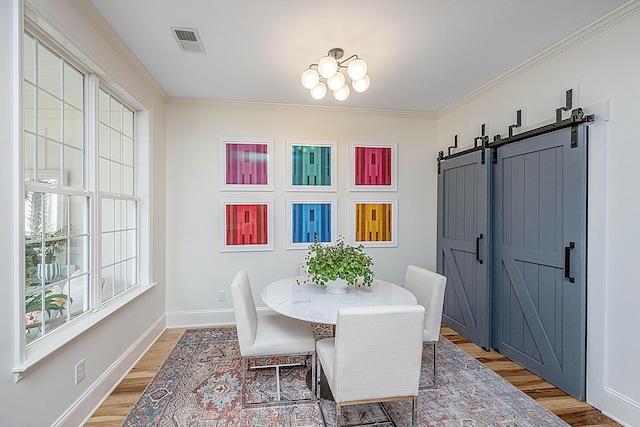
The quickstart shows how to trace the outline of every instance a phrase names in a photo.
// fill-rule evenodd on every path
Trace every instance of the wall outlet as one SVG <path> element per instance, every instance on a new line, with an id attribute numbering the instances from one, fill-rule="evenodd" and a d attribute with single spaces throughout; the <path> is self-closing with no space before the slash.
<path id="1" fill-rule="evenodd" d="M 83 358 L 82 360 L 78 362 L 75 366 L 75 383 L 76 385 L 80 383 L 85 377 L 85 361 Z"/>
<path id="2" fill-rule="evenodd" d="M 225 301 L 225 291 L 223 290 L 219 290 L 217 294 L 217 301 L 220 302 Z"/>

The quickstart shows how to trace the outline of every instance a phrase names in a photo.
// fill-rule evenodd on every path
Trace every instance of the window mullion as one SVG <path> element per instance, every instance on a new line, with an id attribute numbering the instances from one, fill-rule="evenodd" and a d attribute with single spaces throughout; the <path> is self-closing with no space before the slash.
<path id="1" fill-rule="evenodd" d="M 95 196 L 90 199 L 89 217 L 90 237 L 89 241 L 90 269 L 92 273 L 90 277 L 89 308 L 95 312 L 99 308 L 101 301 L 101 270 L 99 257 L 101 245 L 101 236 L 100 227 L 102 214 L 101 209 L 101 198 L 98 191 L 99 175 L 98 147 L 99 123 L 99 94 L 100 80 L 98 76 L 92 73 L 88 75 L 86 95 L 87 132 L 86 136 L 87 144 L 86 156 L 87 168 L 86 184 Z"/>

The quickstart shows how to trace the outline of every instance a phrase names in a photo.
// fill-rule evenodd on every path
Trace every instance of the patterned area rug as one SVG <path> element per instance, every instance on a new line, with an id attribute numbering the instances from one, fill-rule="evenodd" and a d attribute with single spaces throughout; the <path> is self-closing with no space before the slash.
<path id="1" fill-rule="evenodd" d="M 235 326 L 187 330 L 121 426 L 196 427 L 264 426 L 315 427 L 324 425 L 318 405 L 313 403 L 255 408 L 242 410 L 240 391 L 240 355 Z M 496 426 L 568 426 L 562 420 L 447 340 L 441 337 L 438 349 L 438 376 L 439 388 L 420 391 L 418 421 L 419 426 L 450 426 L 473 427 Z M 275 374 L 273 369 L 256 369 L 249 374 L 248 401 L 274 400 Z M 347 407 L 343 409 L 341 424 L 370 423 L 380 426 L 390 426 L 383 412 L 377 404 Z M 284 399 L 297 399 L 311 396 L 305 381 L 305 369 L 295 368 L 281 371 L 281 384 Z M 411 401 L 388 402 L 385 407 L 398 426 L 411 426 Z M 328 424 L 334 423 L 335 403 L 322 399 L 321 404 Z M 431 346 L 424 349 L 423 381 L 428 382 L 432 357 Z M 317 325 L 313 327 L 317 338 L 331 336 L 331 328 Z"/>

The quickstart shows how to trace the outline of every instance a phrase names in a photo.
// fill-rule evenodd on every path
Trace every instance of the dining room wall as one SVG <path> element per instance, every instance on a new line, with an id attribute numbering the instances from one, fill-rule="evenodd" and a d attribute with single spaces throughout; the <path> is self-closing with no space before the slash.
<path id="1" fill-rule="evenodd" d="M 320 195 L 337 198 L 337 233 L 349 237 L 350 198 L 377 200 L 397 199 L 398 215 L 397 248 L 367 248 L 374 261 L 374 270 L 377 277 L 396 283 L 402 282 L 407 264 L 412 263 L 429 268 L 435 268 L 436 118 L 436 114 L 287 105 L 170 99 L 167 108 L 167 316 L 168 326 L 205 325 L 234 322 L 229 286 L 239 268 L 248 271 L 258 308 L 265 307 L 259 296 L 262 289 L 272 281 L 297 274 L 299 257 L 307 251 L 286 249 L 286 197 L 302 193 L 287 192 L 285 186 L 285 145 L 287 139 L 337 141 L 337 192 Z M 219 173 L 219 137 L 273 138 L 274 187 L 272 192 L 239 193 L 220 190 Z M 220 198 L 267 197 L 274 201 L 274 251 L 220 253 Z M 397 142 L 397 192 L 349 192 L 349 142 L 353 141 Z M 217 301 L 219 291 L 225 292 L 225 301 Z"/>
<path id="2" fill-rule="evenodd" d="M 523 111 L 523 126 L 551 123 L 554 119 L 556 109 L 565 105 L 565 90 L 573 89 L 573 108 L 583 107 L 586 113 L 595 113 L 595 121 L 589 128 L 590 139 L 588 172 L 587 337 L 587 401 L 608 415 L 628 425 L 640 425 L 640 373 L 637 362 L 640 351 L 640 342 L 629 334 L 640 326 L 640 311 L 636 308 L 640 297 L 640 274 L 635 263 L 640 257 L 638 242 L 640 238 L 640 192 L 637 185 L 640 180 L 638 130 L 640 87 L 638 76 L 640 60 L 640 2 L 635 1 L 594 26 L 575 35 L 556 47 L 530 60 L 511 72 L 440 112 L 438 124 L 438 148 L 445 151 L 457 133 L 461 148 L 468 147 L 481 132 L 481 125 L 485 123 L 489 137 L 508 134 L 508 126 L 516 122 L 516 110 Z"/>
<path id="3" fill-rule="evenodd" d="M 0 283 L 6 301 L 0 313 L 0 343 L 0 409 L 2 426 L 79 426 L 110 392 L 164 329 L 165 280 L 165 187 L 165 94 L 96 12 L 91 3 L 72 0 L 12 0 L 0 2 L 0 60 L 4 66 L 0 68 L 0 198 L 0 269 L 3 273 Z M 149 275 L 157 284 L 116 311 L 103 308 L 79 317 L 76 322 L 92 323 L 84 332 L 70 339 L 66 325 L 50 335 L 68 342 L 28 369 L 17 382 L 14 368 L 20 368 L 17 358 L 19 336 L 24 334 L 19 321 L 22 310 L 19 291 L 25 280 L 20 276 L 21 248 L 19 215 L 23 196 L 20 191 L 20 136 L 22 132 L 20 93 L 21 81 L 20 41 L 23 37 L 23 14 L 28 6 L 33 13 L 28 14 L 39 26 L 121 93 L 138 102 L 143 114 L 148 117 L 148 139 L 151 146 L 147 166 L 151 183 L 144 203 L 150 203 L 150 243 L 154 246 L 149 256 Z M 85 360 L 85 379 L 76 385 L 74 379 L 75 363 Z"/>

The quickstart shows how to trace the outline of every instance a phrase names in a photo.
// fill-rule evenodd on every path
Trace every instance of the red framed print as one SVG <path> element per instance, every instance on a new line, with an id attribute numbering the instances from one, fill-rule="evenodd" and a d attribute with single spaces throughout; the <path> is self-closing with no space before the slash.
<path id="1" fill-rule="evenodd" d="M 273 191 L 273 171 L 272 150 L 273 140 L 266 138 L 252 138 L 220 137 L 219 141 L 220 153 L 220 189 L 235 191 Z"/>
<path id="2" fill-rule="evenodd" d="M 220 229 L 221 233 L 220 246 L 221 252 L 247 251 L 269 251 L 274 249 L 273 240 L 273 199 L 248 201 L 242 200 L 228 200 L 220 200 Z"/>
<path id="3" fill-rule="evenodd" d="M 361 244 L 366 247 L 397 247 L 397 200 L 352 200 L 351 217 L 351 240 L 353 244 Z"/>
<path id="4" fill-rule="evenodd" d="M 351 191 L 397 191 L 397 143 L 389 142 L 361 142 L 353 141 L 350 143 L 351 161 Z"/>

